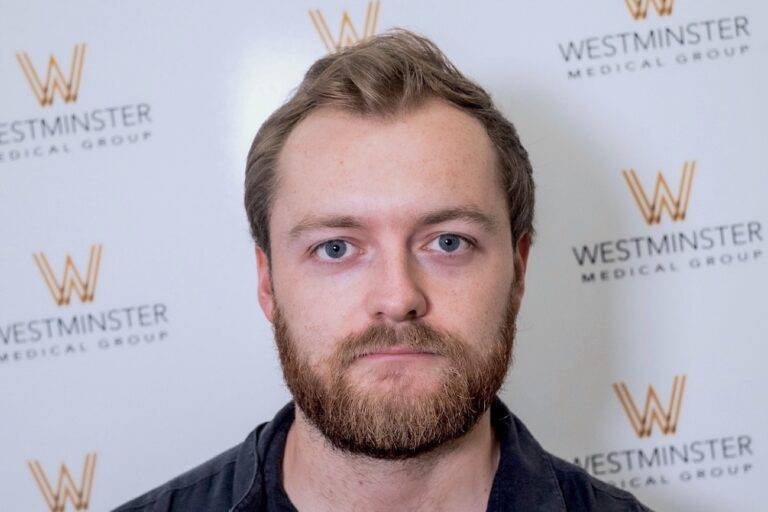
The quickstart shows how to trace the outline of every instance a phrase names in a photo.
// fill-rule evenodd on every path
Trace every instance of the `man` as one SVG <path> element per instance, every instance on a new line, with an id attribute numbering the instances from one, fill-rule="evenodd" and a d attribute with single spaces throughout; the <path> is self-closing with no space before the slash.
<path id="1" fill-rule="evenodd" d="M 285 379 L 294 399 L 269 422 L 261 424 L 239 445 L 117 510 L 121 511 L 583 511 L 648 511 L 629 494 L 590 477 L 584 471 L 545 452 L 497 396 L 509 367 L 533 226 L 533 185 L 531 165 L 512 125 L 494 107 L 488 94 L 461 74 L 428 39 L 398 29 L 318 60 L 309 70 L 294 96 L 265 122 L 256 136 L 247 161 L 245 204 L 256 245 L 259 303 L 273 327 Z"/>

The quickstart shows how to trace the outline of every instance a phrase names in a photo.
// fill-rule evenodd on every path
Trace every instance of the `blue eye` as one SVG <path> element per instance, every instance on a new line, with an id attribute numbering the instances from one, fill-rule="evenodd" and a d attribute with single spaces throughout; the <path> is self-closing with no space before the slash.
<path id="1" fill-rule="evenodd" d="M 343 240 L 331 240 L 324 243 L 320 246 L 328 257 L 335 259 L 341 258 L 347 251 L 347 242 Z"/>
<path id="2" fill-rule="evenodd" d="M 432 240 L 430 244 L 430 249 L 443 254 L 457 255 L 467 253 L 475 248 L 475 243 L 470 239 L 464 236 L 450 233 L 446 233 L 440 235 Z"/>
<path id="3" fill-rule="evenodd" d="M 456 250 L 460 247 L 461 239 L 458 235 L 450 234 L 444 234 L 439 236 L 439 244 L 441 248 L 448 252 L 452 252 Z"/>

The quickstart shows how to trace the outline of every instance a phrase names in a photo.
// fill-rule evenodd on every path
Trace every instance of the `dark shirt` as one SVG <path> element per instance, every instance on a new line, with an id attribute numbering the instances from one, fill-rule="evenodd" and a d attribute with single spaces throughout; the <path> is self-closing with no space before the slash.
<path id="1" fill-rule="evenodd" d="M 270 422 L 261 424 L 240 444 L 161 486 L 117 508 L 113 512 L 297 512 L 282 486 L 282 460 L 287 434 L 294 417 L 294 403 L 289 401 Z M 519 419 L 496 397 L 491 407 L 491 421 L 501 448 L 499 463 L 490 494 L 487 512 L 518 511 L 553 512 L 576 511 L 624 512 L 651 512 L 629 493 L 609 485 L 591 476 L 581 468 L 548 453 L 542 448 Z"/>

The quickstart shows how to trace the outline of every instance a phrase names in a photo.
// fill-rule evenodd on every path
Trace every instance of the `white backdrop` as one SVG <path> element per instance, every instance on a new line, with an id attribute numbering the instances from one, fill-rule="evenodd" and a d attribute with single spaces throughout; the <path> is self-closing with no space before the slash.
<path id="1" fill-rule="evenodd" d="M 254 257 L 241 200 L 245 154 L 262 120 L 286 99 L 309 65 L 328 51 L 348 14 L 345 38 L 402 25 L 431 37 L 464 72 L 486 87 L 516 126 L 532 158 L 538 189 L 537 230 L 513 367 L 502 396 L 547 449 L 630 491 L 656 510 L 709 512 L 764 510 L 768 433 L 765 333 L 768 329 L 764 290 L 768 277 L 765 252 L 768 181 L 765 162 L 768 74 L 768 5 L 756 0 L 614 0 L 606 2 L 426 2 L 382 1 L 244 2 L 13 2 L 0 1 L 0 405 L 0 509 L 15 511 L 77 510 L 105 511 L 237 443 L 288 400 L 269 327 L 257 305 Z M 74 500 L 56 492 L 58 483 L 79 493 Z"/>

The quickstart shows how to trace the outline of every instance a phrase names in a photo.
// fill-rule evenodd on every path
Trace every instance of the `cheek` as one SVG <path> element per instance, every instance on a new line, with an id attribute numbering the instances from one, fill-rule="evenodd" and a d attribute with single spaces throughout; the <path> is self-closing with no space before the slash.
<path id="1" fill-rule="evenodd" d="M 512 272 L 506 268 L 489 266 L 481 271 L 475 271 L 470 278 L 451 280 L 434 280 L 431 287 L 431 294 L 435 324 L 462 335 L 467 342 L 475 344 L 493 336 L 506 311 L 512 279 Z"/>
<path id="2" fill-rule="evenodd" d="M 366 270 L 362 265 L 356 266 L 306 261 L 298 258 L 290 259 L 286 256 L 283 264 L 275 269 L 275 292 L 284 304 L 292 303 L 297 308 L 311 314 L 316 311 L 337 310 L 344 311 L 344 307 L 354 302 L 360 294 L 361 283 L 365 282 Z"/>
<path id="3" fill-rule="evenodd" d="M 490 300 L 486 294 L 473 292 L 461 294 L 450 299 L 435 300 L 433 304 L 434 310 L 432 314 L 434 319 L 433 324 L 449 332 L 457 334 L 469 344 L 478 345 L 492 333 L 492 329 L 498 321 L 497 300 Z"/>
<path id="4" fill-rule="evenodd" d="M 333 353 L 335 340 L 337 335 L 332 328 L 326 324 L 316 323 L 313 319 L 301 314 L 291 316 L 290 325 L 292 336 L 296 349 L 302 358 L 309 364 L 314 367 L 323 364 L 323 360 Z"/>
<path id="5" fill-rule="evenodd" d="M 292 320 L 291 326 L 293 332 L 305 342 L 305 354 L 313 353 L 322 356 L 331 352 L 335 341 L 348 334 L 351 326 L 355 325 L 355 313 L 360 311 L 359 300 L 355 299 L 343 289 L 336 289 L 332 286 L 312 288 L 304 283 L 294 289 L 286 305 L 287 312 Z"/>
<path id="6" fill-rule="evenodd" d="M 352 312 L 358 310 L 343 291 L 332 286 L 314 286 L 310 283 L 300 281 L 294 284 L 283 283 L 285 291 L 277 297 L 282 312 L 290 329 L 291 338 L 299 355 L 311 366 L 319 371 L 326 372 L 329 358 L 333 356 L 341 339 L 348 334 L 352 320 Z"/>
<path id="7" fill-rule="evenodd" d="M 306 270 L 304 266 L 290 263 L 275 268 L 274 277 L 274 288 L 275 297 L 281 308 L 289 313 L 298 336 L 338 328 L 338 322 L 344 321 L 346 314 L 359 298 L 359 278 L 342 273 L 331 275 Z"/>

